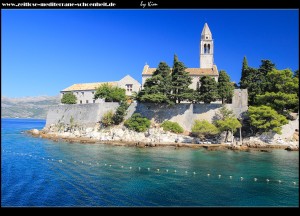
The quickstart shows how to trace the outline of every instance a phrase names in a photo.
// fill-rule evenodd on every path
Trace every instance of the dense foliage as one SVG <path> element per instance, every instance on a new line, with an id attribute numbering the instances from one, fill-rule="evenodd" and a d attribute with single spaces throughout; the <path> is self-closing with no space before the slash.
<path id="1" fill-rule="evenodd" d="M 77 99 L 75 95 L 71 92 L 66 92 L 68 93 L 63 94 L 63 96 L 61 100 L 61 103 L 66 104 L 76 104 Z"/>
<path id="2" fill-rule="evenodd" d="M 183 133 L 184 130 L 183 129 L 177 122 L 165 121 L 161 124 L 161 126 L 164 130 L 165 131 L 170 131 L 174 133 Z"/>
<path id="3" fill-rule="evenodd" d="M 174 57 L 174 64 L 171 72 L 170 67 L 164 62 L 160 62 L 156 70 L 151 77 L 146 80 L 142 90 L 137 94 L 137 100 L 141 102 L 158 103 L 165 103 L 170 104 L 179 103 L 183 101 L 193 101 L 194 91 L 188 87 L 192 82 L 192 80 L 187 71 L 185 71 L 186 67 L 185 68 L 184 63 L 179 61 L 176 55 Z"/>
<path id="4" fill-rule="evenodd" d="M 200 138 L 206 138 L 215 135 L 219 133 L 219 131 L 216 126 L 210 123 L 206 120 L 195 120 L 195 121 L 192 127 L 192 133 Z"/>
<path id="5" fill-rule="evenodd" d="M 299 112 L 299 86 L 298 69 L 294 73 L 289 69 L 277 70 L 274 63 L 269 60 L 261 60 L 262 63 L 258 69 L 252 68 L 246 64 L 244 58 L 242 69 L 242 75 L 240 83 L 241 88 L 248 88 L 248 101 L 251 106 L 248 113 L 251 129 L 256 132 L 262 132 L 271 131 L 279 133 L 284 122 L 287 123 L 286 118 L 292 119 L 290 113 L 293 112 Z M 274 119 L 271 121 L 269 117 L 270 113 L 274 114 Z M 263 119 L 269 119 L 270 121 L 266 121 Z"/>
<path id="6" fill-rule="evenodd" d="M 210 103 L 217 100 L 218 97 L 217 84 L 214 78 L 212 77 L 206 76 L 204 76 L 200 78 L 200 88 L 198 88 L 199 99 L 205 103 L 209 104 Z"/>
<path id="7" fill-rule="evenodd" d="M 171 83 L 172 89 L 171 100 L 175 103 L 179 103 L 182 101 L 188 101 L 192 99 L 193 95 L 193 90 L 190 89 L 189 86 L 192 82 L 192 79 L 189 74 L 185 71 L 186 67 L 185 67 L 184 63 L 179 61 L 177 56 L 175 54 L 174 56 L 174 60 L 173 67 L 171 75 Z"/>
<path id="8" fill-rule="evenodd" d="M 256 107 L 254 106 L 250 106 L 248 112 L 248 113 L 250 120 L 250 124 L 254 127 L 255 131 L 255 132 L 260 133 L 272 131 L 281 134 L 281 126 L 288 123 L 287 119 L 282 115 L 278 114 L 275 110 L 268 106 L 263 105 L 261 106 Z"/>
<path id="9" fill-rule="evenodd" d="M 222 104 L 224 104 L 224 102 L 231 103 L 232 97 L 233 97 L 234 85 L 231 83 L 229 75 L 223 70 L 221 70 L 219 74 L 219 76 L 217 86 L 217 92 L 219 97 L 222 101 Z"/>
<path id="10" fill-rule="evenodd" d="M 100 85 L 97 89 L 94 96 L 94 99 L 103 98 L 105 99 L 105 102 L 118 102 L 125 101 L 126 99 L 125 89 L 119 87 L 113 86 L 107 83 L 103 83 L 105 84 Z"/>
<path id="11" fill-rule="evenodd" d="M 171 71 L 168 65 L 164 62 L 160 62 L 156 71 L 154 72 L 152 77 L 147 79 L 144 85 L 144 87 L 139 93 L 137 96 L 137 100 L 142 102 L 157 103 L 166 103 L 171 104 L 170 98 L 171 88 Z"/>
<path id="12" fill-rule="evenodd" d="M 133 130 L 139 132 L 145 132 L 150 126 L 150 120 L 146 118 L 141 116 L 142 115 L 138 113 L 134 113 L 129 119 L 125 121 L 124 125 L 131 130 Z"/>

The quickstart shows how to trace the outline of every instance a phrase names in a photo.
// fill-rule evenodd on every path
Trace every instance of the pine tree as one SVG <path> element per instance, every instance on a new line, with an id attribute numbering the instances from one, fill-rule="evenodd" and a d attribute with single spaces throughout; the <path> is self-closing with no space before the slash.
<path id="1" fill-rule="evenodd" d="M 219 74 L 219 76 L 217 86 L 218 94 L 222 101 L 222 104 L 224 104 L 226 98 L 226 101 L 230 101 L 233 95 L 234 86 L 233 85 L 230 81 L 230 77 L 229 76 L 226 72 L 227 71 L 221 70 Z"/>
<path id="2" fill-rule="evenodd" d="M 250 119 L 250 123 L 253 128 L 254 128 L 256 132 L 260 133 L 272 131 L 281 134 L 281 126 L 288 123 L 287 119 L 282 115 L 279 114 L 273 109 L 271 107 L 262 105 L 263 106 L 254 107 L 256 106 L 250 106 L 248 110 L 248 115 Z"/>
<path id="3" fill-rule="evenodd" d="M 188 73 L 188 72 L 185 71 L 186 67 L 185 67 L 184 63 L 179 61 L 177 56 L 175 54 L 174 56 L 174 60 L 173 69 L 171 74 L 172 90 L 171 99 L 172 99 L 174 103 L 179 103 L 182 101 L 187 100 L 191 100 L 193 95 L 193 90 L 190 89 L 189 86 L 192 82 L 192 80 Z"/>
<path id="4" fill-rule="evenodd" d="M 214 101 L 218 98 L 217 84 L 214 78 L 208 76 L 204 76 L 200 78 L 200 85 L 201 85 L 198 92 L 200 100 L 204 102 L 204 103 L 208 103 L 208 104 Z"/>

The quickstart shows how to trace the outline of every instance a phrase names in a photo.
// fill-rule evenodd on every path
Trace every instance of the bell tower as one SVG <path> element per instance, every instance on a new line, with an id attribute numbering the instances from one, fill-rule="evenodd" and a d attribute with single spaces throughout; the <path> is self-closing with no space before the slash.
<path id="1" fill-rule="evenodd" d="M 213 68 L 214 61 L 213 60 L 214 46 L 212 36 L 212 34 L 206 22 L 201 33 L 200 50 L 200 68 Z"/>

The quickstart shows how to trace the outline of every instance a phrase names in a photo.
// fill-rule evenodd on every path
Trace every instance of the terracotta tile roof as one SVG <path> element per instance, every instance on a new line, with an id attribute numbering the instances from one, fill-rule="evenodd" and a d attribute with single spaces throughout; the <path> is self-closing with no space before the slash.
<path id="1" fill-rule="evenodd" d="M 213 75 L 218 75 L 218 72 L 216 67 L 214 64 L 213 68 L 187 68 L 186 70 L 189 74 L 194 76 Z M 151 76 L 154 72 L 157 69 L 155 68 L 151 68 L 147 67 L 143 69 L 142 75 L 147 75 Z"/>
<path id="2" fill-rule="evenodd" d="M 73 85 L 62 90 L 63 91 L 68 91 L 85 90 L 93 90 L 100 86 L 101 84 L 108 83 L 108 84 L 113 86 L 117 86 L 119 84 L 115 81 L 113 82 L 103 82 L 89 83 L 73 84 Z"/>

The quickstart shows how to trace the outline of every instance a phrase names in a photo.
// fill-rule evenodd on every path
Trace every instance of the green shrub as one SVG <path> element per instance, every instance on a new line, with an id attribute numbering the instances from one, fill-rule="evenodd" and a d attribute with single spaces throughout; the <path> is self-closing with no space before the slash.
<path id="1" fill-rule="evenodd" d="M 129 119 L 125 121 L 124 125 L 131 130 L 133 130 L 139 132 L 145 132 L 150 126 L 150 120 L 146 118 L 141 116 L 141 114 L 137 113 L 135 114 L 133 114 Z"/>
<path id="2" fill-rule="evenodd" d="M 77 99 L 75 95 L 71 92 L 66 92 L 68 93 L 63 94 L 63 96 L 61 100 L 61 103 L 66 104 L 76 104 Z"/>
<path id="3" fill-rule="evenodd" d="M 123 101 L 122 101 L 116 111 L 113 117 L 113 121 L 115 125 L 117 125 L 121 123 L 124 119 L 125 115 L 126 115 L 128 106 L 127 102 Z"/>
<path id="4" fill-rule="evenodd" d="M 105 99 L 105 102 L 119 102 L 126 101 L 126 98 L 125 89 L 116 86 L 112 86 L 112 85 L 108 83 L 103 83 L 105 84 L 100 85 L 97 89 L 94 96 L 94 99 L 103 98 Z"/>
<path id="5" fill-rule="evenodd" d="M 164 131 L 170 131 L 174 133 L 183 133 L 184 130 L 183 129 L 177 122 L 165 121 L 161 124 L 161 127 L 163 127 Z"/>
<path id="6" fill-rule="evenodd" d="M 214 125 L 210 123 L 206 120 L 195 120 L 194 125 L 192 127 L 192 132 L 195 136 L 196 135 L 201 138 L 207 137 L 218 134 L 219 132 L 218 128 Z"/>
<path id="7" fill-rule="evenodd" d="M 112 110 L 111 110 L 107 112 L 103 115 L 103 116 L 101 120 L 101 122 L 105 128 L 106 127 L 110 126 L 114 123 L 113 118 L 114 114 Z"/>

